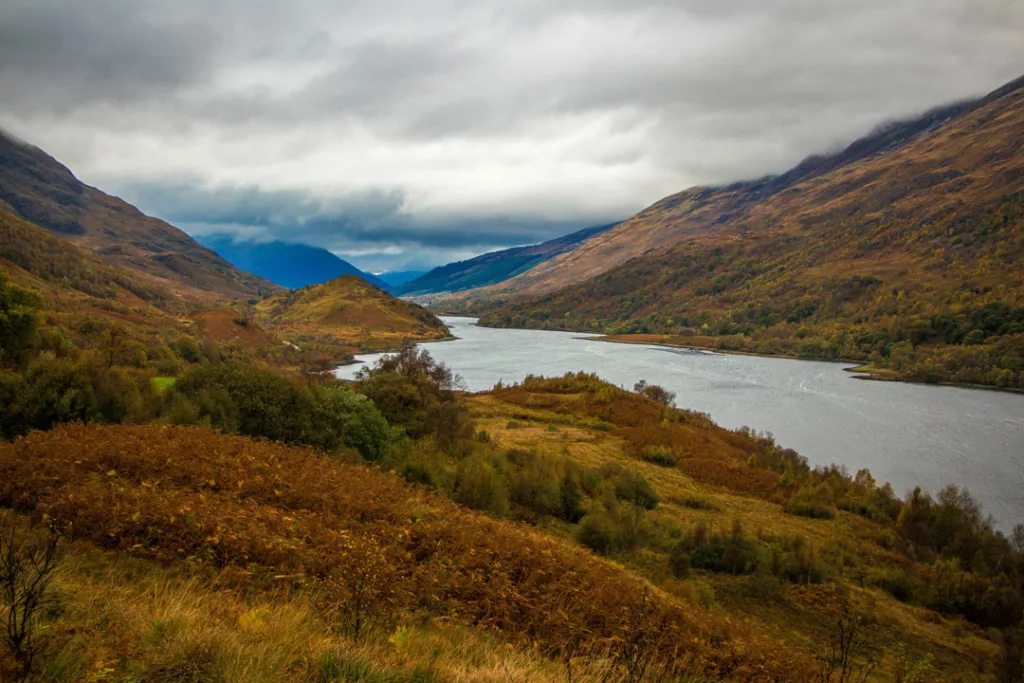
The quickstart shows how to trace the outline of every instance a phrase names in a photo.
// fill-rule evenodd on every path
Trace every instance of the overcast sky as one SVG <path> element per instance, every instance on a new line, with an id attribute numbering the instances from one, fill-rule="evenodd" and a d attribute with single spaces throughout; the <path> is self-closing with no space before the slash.
<path id="1" fill-rule="evenodd" d="M 808 154 L 836 149 L 883 122 L 963 98 L 981 95 L 1024 73 L 1024 0 L 288 0 L 0 0 L 0 127 L 40 146 L 70 167 L 79 177 L 191 232 L 227 231 L 264 238 L 276 237 L 324 246 L 372 271 L 430 266 L 506 246 L 540 241 L 579 228 L 627 217 L 661 197 L 691 186 L 741 179 L 784 170 Z"/>

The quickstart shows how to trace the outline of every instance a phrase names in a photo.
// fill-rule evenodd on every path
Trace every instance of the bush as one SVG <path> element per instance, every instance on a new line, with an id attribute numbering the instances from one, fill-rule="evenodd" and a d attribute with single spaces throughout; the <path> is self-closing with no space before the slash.
<path id="1" fill-rule="evenodd" d="M 687 535 L 678 542 L 671 555 L 678 566 L 685 565 L 684 556 L 688 558 L 691 567 L 714 572 L 740 575 L 753 573 L 758 567 L 760 557 L 757 544 L 744 536 L 738 520 L 733 526 L 731 533 L 725 534 L 709 531 L 705 524 L 700 523 Z"/>
<path id="2" fill-rule="evenodd" d="M 39 297 L 35 294 L 7 282 L 6 275 L 0 271 L 0 363 L 20 363 L 29 347 L 35 332 L 38 319 Z"/>
<path id="3" fill-rule="evenodd" d="M 594 503 L 592 509 L 582 519 L 577 530 L 577 540 L 583 545 L 600 554 L 607 555 L 617 552 L 632 550 L 647 537 L 647 525 L 643 507 L 615 500 L 607 500 L 600 503 Z"/>
<path id="4" fill-rule="evenodd" d="M 165 398 L 163 414 L 170 422 L 178 424 L 201 424 L 227 432 L 291 443 L 306 444 L 327 452 L 334 452 L 342 448 L 352 448 L 369 461 L 379 461 L 400 436 L 399 432 L 390 426 L 371 401 L 340 384 L 318 385 L 311 389 L 299 381 L 255 365 L 236 364 L 208 365 L 197 366 L 176 382 Z"/>
<path id="5" fill-rule="evenodd" d="M 318 385 L 313 391 L 313 408 L 311 414 L 311 436 L 306 442 L 325 451 L 332 452 L 344 447 L 356 449 L 365 460 L 373 462 L 381 460 L 390 448 L 400 437 L 400 431 L 390 426 L 375 406 L 367 397 L 355 393 L 342 384 Z"/>
<path id="6" fill-rule="evenodd" d="M 432 359 L 429 353 L 407 346 L 399 353 L 382 357 L 373 368 L 362 367 L 357 376 L 357 386 L 360 392 L 369 397 L 389 422 L 404 428 L 407 434 L 413 438 L 431 435 L 442 450 L 450 451 L 462 445 L 472 437 L 473 429 L 468 410 L 456 400 L 455 392 L 462 382 L 447 366 Z"/>
<path id="7" fill-rule="evenodd" d="M 310 417 L 314 410 L 312 396 L 300 383 L 253 364 L 200 365 L 177 381 L 169 395 L 193 400 L 199 407 L 201 416 L 209 419 L 210 426 L 228 432 L 292 443 L 304 443 L 310 432 Z"/>
<path id="8" fill-rule="evenodd" d="M 644 448 L 641 452 L 641 458 L 646 461 L 665 467 L 674 467 L 678 465 L 679 457 L 670 448 L 660 445 L 652 445 Z"/>
<path id="9" fill-rule="evenodd" d="M 634 385 L 634 391 L 667 407 L 673 407 L 675 403 L 676 394 L 665 389 L 659 385 L 649 384 L 644 380 L 641 380 Z"/>
<path id="10" fill-rule="evenodd" d="M 485 511 L 497 516 L 506 516 L 509 511 L 509 493 L 504 478 L 495 468 L 489 458 L 481 455 L 471 455 L 460 462 L 456 475 L 455 498 L 457 502 L 471 508 Z"/>
<path id="11" fill-rule="evenodd" d="M 612 479 L 616 497 L 621 500 L 630 502 L 642 508 L 649 510 L 655 509 L 660 501 L 650 484 L 641 473 L 635 472 L 612 466 L 604 468 L 601 471 Z"/>
<path id="12" fill-rule="evenodd" d="M 583 545 L 599 554 L 608 555 L 618 549 L 619 541 L 615 524 L 609 515 L 604 510 L 599 512 L 587 514 L 581 521 L 577 530 L 577 540 Z"/>
<path id="13" fill-rule="evenodd" d="M 44 355 L 30 366 L 24 377 L 14 385 L 15 400 L 9 405 L 4 422 L 5 437 L 9 438 L 26 433 L 32 429 L 45 430 L 59 423 L 75 421 L 87 422 L 101 419 L 96 397 L 88 370 L 82 365 L 66 360 L 57 359 L 50 355 Z"/>

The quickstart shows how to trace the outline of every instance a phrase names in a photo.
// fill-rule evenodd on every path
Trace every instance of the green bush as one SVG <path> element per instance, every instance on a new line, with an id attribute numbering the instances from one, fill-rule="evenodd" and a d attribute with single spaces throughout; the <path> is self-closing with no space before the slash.
<path id="1" fill-rule="evenodd" d="M 203 365 L 195 368 L 178 380 L 170 394 L 192 400 L 200 407 L 201 416 L 209 419 L 212 427 L 245 435 L 292 443 L 304 443 L 309 436 L 311 424 L 310 417 L 314 410 L 312 396 L 300 383 L 255 365 L 225 364 L 221 365 Z"/>
<path id="2" fill-rule="evenodd" d="M 604 510 L 588 514 L 582 519 L 577 530 L 577 540 L 583 545 L 599 554 L 608 555 L 618 549 L 619 541 L 615 523 Z"/>
<path id="3" fill-rule="evenodd" d="M 496 469 L 489 457 L 474 454 L 460 461 L 456 474 L 455 497 L 457 502 L 471 508 L 485 511 L 497 516 L 506 516 L 509 511 L 509 493 L 503 476 Z"/>
<path id="4" fill-rule="evenodd" d="M 740 575 L 753 573 L 759 567 L 761 555 L 757 543 L 744 536 L 737 520 L 730 534 L 711 532 L 704 523 L 700 523 L 688 534 L 681 539 L 673 550 L 671 556 L 676 564 L 682 566 L 684 562 L 683 558 L 688 556 L 690 567 L 714 572 Z"/>
<path id="5" fill-rule="evenodd" d="M 12 364 L 21 362 L 32 341 L 37 326 L 40 301 L 37 295 L 7 282 L 6 275 L 0 271 L 0 364 Z"/>
<path id="6" fill-rule="evenodd" d="M 679 461 L 679 456 L 666 446 L 658 445 L 652 445 L 644 448 L 641 453 L 641 458 L 646 461 L 665 467 L 674 467 L 678 465 Z"/>
<path id="7" fill-rule="evenodd" d="M 311 389 L 299 381 L 255 365 L 236 364 L 206 365 L 197 366 L 176 382 L 165 398 L 163 415 L 171 422 L 203 424 L 228 432 L 286 442 L 305 444 L 329 452 L 349 447 L 371 462 L 380 460 L 400 437 L 399 431 L 390 426 L 371 401 L 340 384 L 319 385 Z"/>
<path id="8" fill-rule="evenodd" d="M 461 381 L 447 366 L 434 360 L 426 351 L 407 346 L 401 352 L 383 357 L 372 368 L 364 367 L 357 374 L 357 386 L 360 392 L 369 397 L 390 423 L 402 427 L 412 439 L 431 435 L 442 450 L 449 451 L 465 446 L 474 432 L 467 408 L 458 402 L 454 392 L 460 387 Z"/>
<path id="9" fill-rule="evenodd" d="M 343 384 L 319 385 L 313 391 L 313 405 L 311 415 L 311 436 L 306 442 L 325 451 L 332 452 L 344 447 L 356 449 L 365 460 L 373 462 L 381 460 L 390 448 L 400 437 L 400 431 L 390 425 L 367 397 L 355 393 Z"/>

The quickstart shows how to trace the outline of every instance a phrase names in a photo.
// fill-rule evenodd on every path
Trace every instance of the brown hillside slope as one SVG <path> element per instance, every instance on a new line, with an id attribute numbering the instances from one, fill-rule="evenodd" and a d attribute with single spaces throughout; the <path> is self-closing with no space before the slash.
<path id="1" fill-rule="evenodd" d="M 279 287 L 263 279 L 239 270 L 180 230 L 162 221 L 145 215 L 126 202 L 80 182 L 69 170 L 40 149 L 17 141 L 0 133 L 0 208 L 8 209 L 25 219 L 49 230 L 109 264 L 122 268 L 138 278 L 181 294 L 202 300 L 248 298 L 263 292 L 280 291 Z"/>
<path id="2" fill-rule="evenodd" d="M 811 157 L 784 174 L 718 188 L 696 187 L 665 198 L 615 228 L 590 239 L 571 252 L 556 257 L 502 284 L 465 293 L 460 300 L 480 301 L 545 294 L 579 283 L 651 251 L 704 239 L 737 226 L 755 230 L 771 227 L 785 214 L 834 212 L 853 218 L 860 210 L 858 203 L 867 198 L 871 206 L 884 206 L 888 201 L 883 188 L 890 170 L 901 165 L 900 175 L 904 180 L 909 173 L 921 175 L 912 191 L 940 196 L 950 193 L 962 201 L 978 201 L 981 186 L 961 187 L 943 174 L 967 175 L 972 183 L 990 171 L 995 174 L 1004 169 L 984 165 L 996 160 L 981 153 L 962 159 L 957 148 L 951 147 L 938 154 L 929 154 L 929 147 L 946 144 L 941 131 L 958 124 L 964 130 L 989 126 L 992 109 L 999 110 L 1005 97 L 1017 98 L 1024 83 L 1024 77 L 977 101 L 939 108 L 917 119 L 890 125 L 853 143 L 839 155 Z M 1004 152 L 1010 157 L 1021 139 L 1006 138 Z M 1013 184 L 1012 178 L 1003 179 L 992 177 L 992 185 Z M 864 189 L 872 198 L 855 191 L 860 183 L 868 184 Z M 994 150 L 995 139 L 983 144 Z M 826 185 L 825 192 L 807 192 Z M 758 209 L 767 203 L 772 207 L 766 212 Z M 948 201 L 946 207 L 956 207 L 956 201 Z"/>
<path id="3" fill-rule="evenodd" d="M 551 654 L 600 655 L 621 642 L 635 642 L 641 653 L 657 643 L 656 663 L 677 676 L 695 674 L 719 680 L 811 681 L 813 664 L 804 654 L 750 632 L 744 624 L 701 610 L 568 543 L 518 525 L 488 518 L 412 487 L 393 476 L 363 467 L 343 465 L 314 452 L 219 434 L 209 429 L 159 426 L 109 427 L 72 425 L 0 445 L 0 504 L 40 518 L 45 514 L 67 523 L 74 536 L 123 553 L 220 572 L 222 586 L 252 588 L 283 581 L 316 595 L 350 605 L 353 590 L 369 615 L 417 614 L 454 620 Z"/>
<path id="4" fill-rule="evenodd" d="M 662 226 L 676 226 L 686 235 L 676 246 L 655 250 L 580 284 L 525 302 L 506 304 L 484 318 L 484 324 L 681 335 L 713 335 L 717 347 L 812 357 L 867 359 L 893 367 L 911 379 L 938 379 L 1010 386 L 1024 386 L 1021 340 L 1024 322 L 1024 88 L 1018 86 L 896 149 L 855 162 L 808 180 L 719 218 L 704 199 L 721 202 L 739 190 L 695 190 L 665 200 L 632 221 L 641 237 Z"/>
<path id="5" fill-rule="evenodd" d="M 256 305 L 255 319 L 267 329 L 277 331 L 295 344 L 320 339 L 355 348 L 397 348 L 407 341 L 427 341 L 450 337 L 450 331 L 434 314 L 415 304 L 398 299 L 351 274 L 319 285 L 310 286 L 263 300 Z"/>
<path id="6" fill-rule="evenodd" d="M 77 247 L 41 228 L 0 209 L 0 267 L 15 282 L 42 295 L 50 311 L 84 313 L 94 311 L 106 316 L 134 319 L 150 324 L 155 320 L 169 320 L 184 310 L 181 301 L 167 290 L 136 277 L 90 256 Z"/>

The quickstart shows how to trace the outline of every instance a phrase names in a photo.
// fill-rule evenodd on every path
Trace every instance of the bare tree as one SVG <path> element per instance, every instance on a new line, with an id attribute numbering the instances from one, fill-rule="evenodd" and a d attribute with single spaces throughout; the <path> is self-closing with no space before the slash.
<path id="1" fill-rule="evenodd" d="M 4 641 L 18 665 L 17 680 L 25 681 L 31 673 L 34 661 L 44 647 L 37 628 L 39 615 L 46 603 L 53 574 L 57 566 L 57 553 L 61 538 L 59 527 L 49 519 L 47 533 L 43 536 L 27 533 L 13 514 L 7 513 L 0 520 L 0 608 L 6 611 Z"/>
<path id="2" fill-rule="evenodd" d="M 869 652 L 862 619 L 850 611 L 849 606 L 844 606 L 835 623 L 829 638 L 828 648 L 823 656 L 818 657 L 821 666 L 818 680 L 822 683 L 865 683 L 876 666 L 873 654 Z M 862 654 L 866 654 L 865 661 L 859 667 L 856 661 Z"/>

